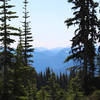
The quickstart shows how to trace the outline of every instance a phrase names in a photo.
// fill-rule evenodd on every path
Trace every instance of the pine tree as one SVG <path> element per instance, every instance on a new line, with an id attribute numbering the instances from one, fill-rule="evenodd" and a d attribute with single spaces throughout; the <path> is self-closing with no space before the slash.
<path id="1" fill-rule="evenodd" d="M 37 87 L 39 91 L 42 85 L 43 87 L 43 73 L 41 71 L 37 76 Z"/>
<path id="2" fill-rule="evenodd" d="M 42 87 L 37 93 L 36 97 L 38 98 L 35 100 L 49 100 L 48 97 L 49 93 L 48 95 L 48 91 L 45 90 L 45 87 Z"/>
<path id="3" fill-rule="evenodd" d="M 15 65 L 14 63 L 15 66 L 13 72 L 13 76 L 12 74 L 13 78 L 13 85 L 14 83 L 13 87 L 12 100 L 27 100 L 28 99 L 27 94 L 26 88 L 24 86 L 24 82 L 23 78 L 24 80 L 23 76 L 25 76 L 22 74 L 26 74 L 24 72 L 24 67 L 25 67 L 23 63 L 24 63 L 23 54 L 22 38 L 22 33 L 20 28 L 19 30 L 19 42 L 16 50 L 15 59 Z"/>
<path id="4" fill-rule="evenodd" d="M 4 71 L 3 76 L 4 76 L 3 87 L 3 100 L 8 100 L 9 98 L 9 92 L 8 94 L 9 90 L 8 85 L 9 85 L 8 80 L 9 82 L 8 78 L 9 79 L 8 77 L 9 69 L 11 69 L 13 65 L 11 64 L 13 64 L 12 61 L 13 55 L 12 51 L 14 51 L 14 49 L 9 46 L 16 41 L 14 40 L 16 39 L 12 39 L 11 36 L 15 36 L 19 34 L 16 33 L 16 29 L 17 31 L 18 29 L 12 26 L 7 22 L 9 22 L 12 20 L 10 19 L 17 18 L 19 17 L 14 15 L 17 13 L 10 10 L 13 6 L 14 8 L 14 5 L 10 5 L 7 3 L 11 0 L 0 0 L 1 4 L 0 8 L 1 12 L 0 10 L 0 17 L 1 15 L 0 19 L 1 23 L 0 30 L 0 41 L 2 45 L 0 49 L 1 49 L 2 52 L 1 52 L 0 56 L 3 57 L 2 66 L 4 67 Z"/>
<path id="5" fill-rule="evenodd" d="M 97 56 L 97 60 L 96 58 L 97 62 L 97 70 L 98 72 L 97 73 L 100 78 L 100 46 L 98 49 Z"/>
<path id="6" fill-rule="evenodd" d="M 20 35 L 19 36 L 19 42 L 16 50 L 16 54 L 15 58 L 16 58 L 15 66 L 13 75 L 14 83 L 13 92 L 14 90 L 13 95 L 13 99 L 16 100 L 35 100 L 36 96 L 35 98 L 37 89 L 36 86 L 36 77 L 37 75 L 35 69 L 33 67 L 25 66 L 24 63 L 23 49 L 22 40 L 23 42 L 21 31 L 19 28 Z"/>
<path id="7" fill-rule="evenodd" d="M 68 0 L 69 3 L 73 3 L 74 5 L 75 6 L 71 8 L 76 11 L 74 11 L 74 14 L 73 12 L 74 17 L 69 19 L 64 22 L 68 24 L 67 25 L 68 27 L 72 25 L 77 25 L 78 27 L 75 31 L 75 35 L 72 39 L 72 55 L 68 57 L 69 58 L 65 60 L 65 62 L 69 60 L 69 59 L 73 59 L 74 57 L 74 60 L 80 61 L 80 65 L 77 66 L 78 69 L 83 69 L 83 88 L 86 94 L 88 94 L 88 82 L 87 84 L 88 78 L 88 73 L 89 75 L 90 73 L 91 79 L 95 76 L 94 75 L 95 68 L 94 59 L 96 54 L 95 53 L 95 46 L 94 46 L 96 42 L 97 37 L 97 33 L 96 28 L 98 23 L 97 22 L 96 10 L 94 9 L 99 5 L 92 0 Z M 89 74 L 88 71 L 89 70 Z"/>
<path id="8" fill-rule="evenodd" d="M 35 100 L 36 88 L 36 74 L 33 73 L 36 73 L 36 71 L 32 69 L 35 69 L 31 67 L 31 65 L 33 62 L 34 61 L 30 58 L 34 56 L 31 54 L 34 50 L 32 47 L 32 44 L 31 43 L 33 40 L 31 34 L 32 36 L 31 29 L 29 26 L 30 22 L 28 20 L 29 17 L 28 14 L 29 13 L 27 9 L 28 1 L 27 0 L 23 0 L 25 1 L 23 2 L 24 4 L 24 8 L 23 6 L 24 12 L 23 11 L 24 14 L 23 19 L 24 17 L 23 28 L 23 33 L 24 39 L 23 43 L 24 55 L 24 67 L 25 65 L 24 69 L 25 67 L 24 72 L 24 85 L 26 89 L 28 92 L 27 97 L 28 95 L 28 100 L 33 100 L 34 99 Z M 31 72 L 32 75 L 30 75 Z"/>
<path id="9" fill-rule="evenodd" d="M 19 41 L 16 51 L 16 57 L 17 55 L 16 61 L 17 63 L 17 61 L 23 64 L 24 62 L 24 52 L 23 43 L 22 32 L 20 28 L 19 29 Z"/>
<path id="10" fill-rule="evenodd" d="M 46 70 L 46 81 L 48 81 L 49 80 L 51 75 L 49 74 L 51 73 L 50 70 L 49 66 Z"/>
<path id="11" fill-rule="evenodd" d="M 34 61 L 29 58 L 33 57 L 34 56 L 30 53 L 32 53 L 34 49 L 32 48 L 32 44 L 30 44 L 33 40 L 31 34 L 32 36 L 31 29 L 29 26 L 29 22 L 30 23 L 28 20 L 29 16 L 28 15 L 29 11 L 28 13 L 27 8 L 28 1 L 26 0 L 22 3 L 24 3 L 24 8 L 23 6 L 24 10 L 24 13 L 23 11 L 24 15 L 23 17 L 24 19 L 23 26 L 24 30 L 23 28 L 24 32 L 23 30 L 24 42 L 24 54 L 25 66 L 27 66 Z"/>
<path id="12" fill-rule="evenodd" d="M 68 100 L 82 100 L 83 96 L 82 88 L 80 83 L 82 82 L 80 82 L 81 80 L 78 75 L 76 77 L 71 79 L 70 82 L 68 90 L 67 95 Z M 84 98 L 84 100 L 85 100 L 85 99 Z"/>
<path id="13" fill-rule="evenodd" d="M 30 67 L 30 71 L 29 71 L 28 75 L 27 79 L 28 77 L 28 83 L 29 81 L 28 86 L 28 100 L 36 100 L 36 96 L 37 88 L 37 84 L 36 80 L 37 74 L 34 68 L 32 67 Z"/>

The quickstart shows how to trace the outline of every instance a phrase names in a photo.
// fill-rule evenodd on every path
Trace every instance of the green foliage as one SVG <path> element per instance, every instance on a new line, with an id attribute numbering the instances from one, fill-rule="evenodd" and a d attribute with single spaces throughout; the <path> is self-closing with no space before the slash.
<path id="1" fill-rule="evenodd" d="M 28 98 L 24 96 L 22 96 L 18 97 L 20 96 L 16 97 L 16 100 L 28 100 Z"/>
<path id="2" fill-rule="evenodd" d="M 30 44 L 33 40 L 31 34 L 32 36 L 31 29 L 29 26 L 29 22 L 30 23 L 28 20 L 29 16 L 28 15 L 29 11 L 28 13 L 27 8 L 28 1 L 26 0 L 22 3 L 24 3 L 24 8 L 23 6 L 24 12 L 23 11 L 24 15 L 23 17 L 25 21 L 23 23 L 23 34 L 24 38 L 23 43 L 24 55 L 24 59 L 25 63 L 24 61 L 25 66 L 29 66 L 31 62 L 32 64 L 33 62 L 33 60 L 29 58 L 33 57 L 33 55 L 31 53 L 35 50 L 31 47 L 33 46 Z"/>
<path id="3" fill-rule="evenodd" d="M 76 24 L 77 28 L 74 32 L 75 36 L 72 39 L 71 54 L 66 60 L 65 58 L 65 62 L 67 62 L 72 59 L 74 59 L 74 61 L 78 61 L 78 63 L 76 64 L 78 71 L 80 67 L 80 71 L 81 69 L 83 74 L 82 76 L 83 82 L 82 86 L 84 90 L 87 95 L 89 94 L 88 84 L 88 80 L 93 80 L 93 79 L 95 76 L 95 59 L 96 54 L 95 49 L 95 45 L 97 41 L 98 35 L 99 35 L 97 31 L 98 25 L 98 19 L 96 13 L 97 15 L 96 8 L 98 7 L 98 3 L 94 2 L 94 0 L 68 0 L 68 2 L 73 4 L 72 10 L 74 10 L 73 15 L 73 17 L 66 20 L 65 22 L 67 25 L 69 27 Z M 89 78 L 88 76 L 89 73 Z"/>
<path id="4" fill-rule="evenodd" d="M 0 0 L 0 22 L 1 20 L 0 27 L 0 44 L 3 44 L 1 45 L 0 46 L 1 50 L 0 57 L 1 58 L 3 58 L 2 62 L 0 58 L 0 61 L 0 62 L 4 70 L 3 73 L 3 88 L 2 97 L 4 100 L 8 99 L 8 100 L 10 99 L 10 95 L 12 91 L 11 92 L 12 88 L 12 79 L 10 75 L 11 73 L 12 68 L 14 63 L 12 61 L 14 57 L 14 54 L 12 53 L 14 50 L 10 45 L 15 42 L 15 39 L 11 38 L 11 36 L 18 36 L 18 33 L 16 32 L 18 29 L 12 26 L 10 25 L 12 24 L 9 24 L 11 20 L 12 19 L 17 18 L 19 17 L 14 15 L 17 13 L 12 11 L 9 9 L 14 7 L 14 6 L 9 4 L 10 0 Z"/>
<path id="5" fill-rule="evenodd" d="M 3 84 L 2 78 L 1 76 L 0 79 L 0 100 L 2 96 L 2 93 L 3 85 L 2 82 Z"/>
<path id="6" fill-rule="evenodd" d="M 65 63 L 69 61 L 74 58 L 74 55 L 71 55 L 67 57 L 64 62 Z"/>
<path id="7" fill-rule="evenodd" d="M 100 48 L 99 46 L 96 58 L 97 62 L 96 64 L 98 73 L 99 78 L 100 76 Z"/>
<path id="8" fill-rule="evenodd" d="M 81 81 L 80 83 L 81 79 L 77 76 L 74 78 L 72 78 L 70 82 L 68 91 L 67 96 L 68 100 L 81 100 L 84 96 L 82 90 L 81 83 L 80 85 Z"/>
<path id="9" fill-rule="evenodd" d="M 37 99 L 38 100 L 66 100 L 66 92 L 63 88 L 62 90 L 56 83 L 55 87 L 54 85 L 53 88 L 50 86 L 49 85 L 41 88 L 37 93 L 37 97 L 36 95 Z"/>
<path id="10" fill-rule="evenodd" d="M 93 91 L 95 92 L 90 96 L 88 100 L 100 100 L 100 90 L 95 90 L 97 91 Z"/>
<path id="11" fill-rule="evenodd" d="M 49 95 L 48 90 L 47 92 L 43 86 L 41 89 L 41 90 L 38 91 L 36 96 L 37 98 L 37 100 L 49 100 L 48 97 Z"/>
<path id="12" fill-rule="evenodd" d="M 38 100 L 66 100 L 67 97 L 66 96 L 67 85 L 69 85 L 67 83 L 68 79 L 67 75 L 61 74 L 59 75 L 61 76 L 56 76 L 54 72 L 50 72 L 52 71 L 48 68 L 46 70 L 46 74 L 44 74 L 40 73 L 38 77 L 39 78 L 37 79 L 41 79 L 41 78 L 43 79 L 39 81 L 36 83 L 40 83 L 38 85 L 40 86 L 38 92 L 37 91 L 37 96 L 36 96 Z M 44 84 L 41 83 L 44 82 Z"/>

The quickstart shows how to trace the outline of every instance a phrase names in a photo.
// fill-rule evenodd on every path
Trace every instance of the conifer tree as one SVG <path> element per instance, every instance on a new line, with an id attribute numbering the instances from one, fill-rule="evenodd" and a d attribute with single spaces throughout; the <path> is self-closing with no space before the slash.
<path id="1" fill-rule="evenodd" d="M 37 93 L 36 97 L 38 98 L 35 100 L 49 100 L 48 97 L 49 93 L 48 95 L 48 90 L 47 92 L 43 86 Z"/>
<path id="2" fill-rule="evenodd" d="M 88 86 L 87 88 L 88 84 L 87 82 L 88 80 L 88 74 L 90 74 L 91 78 L 95 77 L 94 76 L 95 67 L 94 60 L 96 54 L 95 53 L 95 46 L 94 46 L 96 42 L 97 36 L 96 25 L 97 27 L 97 19 L 96 12 L 95 8 L 99 5 L 92 0 L 68 0 L 69 3 L 73 3 L 74 5 L 75 6 L 71 8 L 76 11 L 73 12 L 74 17 L 72 18 L 70 18 L 64 22 L 68 24 L 67 25 L 68 27 L 72 25 L 77 25 L 78 27 L 75 31 L 75 35 L 72 39 L 72 55 L 68 57 L 69 58 L 65 60 L 68 61 L 69 59 L 73 59 L 74 58 L 76 60 L 81 62 L 81 63 L 78 67 L 77 65 L 78 70 L 81 66 L 83 71 L 83 88 L 86 94 L 88 94 Z M 88 72 L 89 69 L 89 73 Z"/>
<path id="3" fill-rule="evenodd" d="M 20 28 L 19 29 L 19 42 L 16 50 L 16 54 L 17 58 L 16 57 L 16 62 L 19 62 L 23 64 L 24 62 L 24 50 L 23 45 L 22 32 Z"/>
<path id="4" fill-rule="evenodd" d="M 39 91 L 40 89 L 43 85 L 44 84 L 43 79 L 44 81 L 43 73 L 41 71 L 37 76 L 37 87 Z"/>
<path id="5" fill-rule="evenodd" d="M 14 99 L 19 100 L 20 97 L 20 100 L 35 100 L 36 96 L 35 98 L 37 89 L 36 86 L 36 75 L 37 77 L 35 69 L 31 67 L 27 66 L 24 65 L 23 47 L 22 43 L 23 39 L 22 40 L 22 36 L 21 32 L 22 33 L 20 29 L 19 30 L 20 34 L 19 37 L 19 41 L 16 51 L 16 60 L 15 65 L 16 65 L 14 69 L 14 75 L 13 73 L 14 81 Z"/>
<path id="6" fill-rule="evenodd" d="M 37 88 L 36 83 L 36 75 L 37 77 L 35 69 L 30 66 L 32 62 L 34 61 L 30 58 L 34 56 L 31 54 L 34 50 L 32 47 L 31 41 L 32 42 L 33 41 L 32 37 L 31 28 L 29 26 L 30 22 L 28 20 L 29 16 L 28 13 L 29 13 L 27 9 L 28 1 L 29 0 L 24 0 L 23 4 L 24 2 L 24 8 L 23 6 L 24 12 L 23 11 L 24 14 L 23 19 L 24 17 L 23 28 L 23 33 L 24 39 L 23 43 L 24 55 L 24 67 L 25 65 L 24 69 L 25 67 L 24 72 L 24 85 L 26 89 L 28 92 L 27 97 L 28 95 L 28 100 L 35 100 L 36 99 L 35 95 L 36 97 L 36 91 L 37 90 L 36 86 Z"/>
<path id="7" fill-rule="evenodd" d="M 28 1 L 26 0 L 22 3 L 24 3 L 24 8 L 23 6 L 24 10 L 24 12 L 23 12 L 24 14 L 23 19 L 24 17 L 23 28 L 24 44 L 24 54 L 25 66 L 28 66 L 30 62 L 31 63 L 34 61 L 30 59 L 33 55 L 30 53 L 33 52 L 34 49 L 32 48 L 32 44 L 30 44 L 33 40 L 31 34 L 32 36 L 31 29 L 29 26 L 29 22 L 30 23 L 28 20 L 29 16 L 28 15 L 29 11 L 28 13 L 27 7 Z"/>
<path id="8" fill-rule="evenodd" d="M 98 49 L 97 56 L 97 60 L 96 58 L 97 62 L 97 66 L 96 64 L 97 67 L 97 71 L 99 71 L 97 73 L 100 78 L 100 46 Z"/>
<path id="9" fill-rule="evenodd" d="M 47 82 L 50 78 L 50 72 L 51 74 L 49 66 L 46 70 L 46 80 Z"/>
<path id="10" fill-rule="evenodd" d="M 81 81 L 80 83 L 81 80 L 78 75 L 76 77 L 71 79 L 70 82 L 68 89 L 67 96 L 68 100 L 83 100 L 82 97 L 83 99 L 83 94 L 81 84 L 80 85 Z M 84 100 L 85 100 L 85 99 L 84 98 Z"/>
<path id="11" fill-rule="evenodd" d="M 3 58 L 2 65 L 4 68 L 4 70 L 3 77 L 4 75 L 3 79 L 4 77 L 3 86 L 3 100 L 8 100 L 9 98 L 9 94 L 8 89 L 9 91 L 8 84 L 8 79 L 9 79 L 8 77 L 9 69 L 13 68 L 12 67 L 12 63 L 13 65 L 12 61 L 13 55 L 12 51 L 13 51 L 15 50 L 11 47 L 9 46 L 16 41 L 14 40 L 16 39 L 11 38 L 11 36 L 15 36 L 19 34 L 16 33 L 16 29 L 17 31 L 18 29 L 10 25 L 9 23 L 11 20 L 11 19 L 19 17 L 14 15 L 17 13 L 10 10 L 13 6 L 14 8 L 14 5 L 10 5 L 7 3 L 11 1 L 9 0 L 0 0 L 1 3 L 0 8 L 1 12 L 0 10 L 0 19 L 1 23 L 0 30 L 0 41 L 2 45 L 0 49 L 1 49 L 2 52 L 1 52 L 0 56 L 4 57 Z"/>
<path id="12" fill-rule="evenodd" d="M 12 92 L 13 97 L 12 95 L 13 100 L 25 100 L 29 97 L 27 97 L 27 93 L 26 88 L 25 89 L 23 82 L 24 84 L 24 79 L 23 81 L 24 77 L 23 79 L 24 74 L 23 76 L 24 72 L 24 63 L 23 65 L 24 61 L 23 58 L 23 54 L 22 39 L 22 33 L 20 28 L 19 30 L 19 42 L 16 50 L 15 59 L 15 63 L 14 67 L 15 65 L 13 72 L 13 76 L 12 74 L 13 78 L 13 85 L 14 83 L 13 88 L 13 94 Z"/>

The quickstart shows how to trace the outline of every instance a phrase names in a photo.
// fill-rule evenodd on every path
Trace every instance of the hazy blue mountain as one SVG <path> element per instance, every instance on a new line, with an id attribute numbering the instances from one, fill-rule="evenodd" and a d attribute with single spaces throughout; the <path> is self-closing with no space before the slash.
<path id="1" fill-rule="evenodd" d="M 40 48 L 35 48 L 35 51 L 44 51 L 49 49 L 42 47 L 38 47 Z"/>
<path id="2" fill-rule="evenodd" d="M 64 72 L 65 73 L 66 72 L 66 68 L 71 66 L 72 65 L 72 61 L 68 62 L 69 63 L 64 63 L 65 58 L 69 55 L 70 48 L 56 48 L 52 49 L 40 48 L 36 48 L 34 54 L 33 53 L 34 57 L 34 62 L 33 66 L 34 66 L 37 72 L 44 71 L 46 71 L 44 70 L 48 67 L 50 67 L 50 69 L 51 69 L 57 73 Z"/>

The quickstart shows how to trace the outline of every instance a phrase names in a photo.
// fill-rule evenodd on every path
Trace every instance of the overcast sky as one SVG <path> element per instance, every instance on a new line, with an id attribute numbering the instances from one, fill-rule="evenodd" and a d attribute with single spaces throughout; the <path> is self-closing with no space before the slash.
<path id="1" fill-rule="evenodd" d="M 75 28 L 73 27 L 72 27 L 68 29 L 64 23 L 65 20 L 71 16 L 72 16 L 71 6 L 72 5 L 67 3 L 67 0 L 28 0 L 29 2 L 28 6 L 29 4 L 28 10 L 30 13 L 30 19 L 31 23 L 30 27 L 32 28 L 32 33 L 34 38 L 34 42 L 33 43 L 34 47 L 44 47 L 48 48 L 65 47 L 70 46 L 71 42 L 70 41 L 73 36 L 73 33 Z M 21 27 L 21 23 L 18 23 L 23 20 L 21 19 L 23 14 L 22 13 L 23 0 L 12 0 L 12 4 L 16 4 L 15 11 L 17 11 L 17 14 L 19 17 L 13 24 L 17 25 L 17 27 Z"/>

